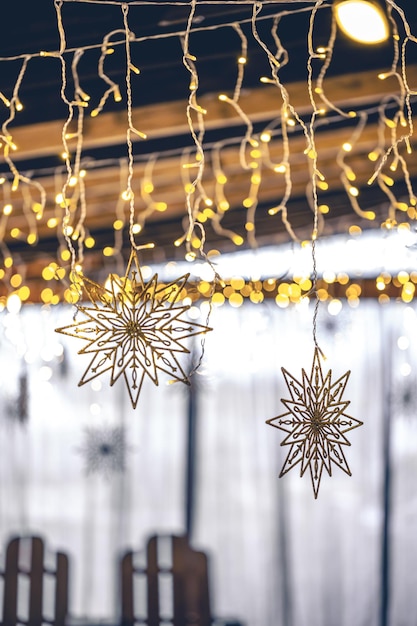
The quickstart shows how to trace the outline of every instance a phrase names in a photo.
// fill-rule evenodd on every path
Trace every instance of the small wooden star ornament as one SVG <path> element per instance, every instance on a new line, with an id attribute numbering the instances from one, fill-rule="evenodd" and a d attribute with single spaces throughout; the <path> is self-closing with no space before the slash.
<path id="1" fill-rule="evenodd" d="M 297 381 L 284 367 L 282 370 L 291 398 L 281 400 L 288 411 L 278 416 L 270 419 L 265 422 L 285 432 L 286 436 L 281 443 L 282 446 L 290 446 L 280 474 L 280 478 L 294 467 L 300 464 L 300 477 L 309 469 L 315 499 L 318 495 L 323 469 L 331 476 L 333 464 L 349 475 L 351 473 L 342 447 L 351 445 L 344 433 L 362 425 L 364 423 L 344 413 L 351 401 L 341 400 L 350 374 L 350 370 L 333 382 L 331 369 L 324 377 L 321 365 L 319 351 L 316 346 L 310 377 L 302 368 L 302 381 Z"/>
<path id="2" fill-rule="evenodd" d="M 177 381 L 188 383 L 188 379 L 177 357 L 182 353 L 190 353 L 182 341 L 192 336 L 208 332 L 211 328 L 183 318 L 190 306 L 177 302 L 190 274 L 184 275 L 169 284 L 159 284 L 157 273 L 145 285 L 140 268 L 136 250 L 132 249 L 125 276 L 111 275 L 108 286 L 104 287 L 83 276 L 82 285 L 93 306 L 76 305 L 77 311 L 83 314 L 86 319 L 58 329 L 57 332 L 84 340 L 86 344 L 77 354 L 93 354 L 92 358 L 79 382 L 80 386 L 110 370 L 110 386 L 123 374 L 133 408 L 137 406 L 145 376 L 149 377 L 155 385 L 159 385 L 159 372 L 165 372 Z"/>

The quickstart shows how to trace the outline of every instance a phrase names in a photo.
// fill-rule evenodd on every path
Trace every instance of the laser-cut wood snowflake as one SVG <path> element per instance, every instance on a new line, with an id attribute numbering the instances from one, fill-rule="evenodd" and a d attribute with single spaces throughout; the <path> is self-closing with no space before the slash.
<path id="1" fill-rule="evenodd" d="M 147 375 L 157 386 L 159 382 L 158 372 L 163 372 L 180 382 L 188 383 L 188 379 L 178 359 L 180 353 L 190 353 L 183 341 L 192 336 L 208 332 L 210 328 L 182 317 L 190 307 L 177 301 L 188 279 L 189 273 L 168 284 L 160 284 L 156 273 L 145 285 L 136 252 L 133 248 L 124 277 L 112 274 L 109 279 L 109 287 L 104 287 L 83 276 L 82 285 L 93 306 L 75 305 L 78 311 L 87 318 L 82 321 L 75 321 L 70 325 L 55 330 L 60 333 L 81 339 L 88 342 L 77 354 L 94 354 L 79 383 L 79 387 L 110 370 L 111 377 L 110 382 L 111 387 L 123 374 L 133 408 L 136 408 L 144 380 Z"/>
<path id="2" fill-rule="evenodd" d="M 266 423 L 288 433 L 281 445 L 290 447 L 280 473 L 280 478 L 300 463 L 300 477 L 309 469 L 315 499 L 317 497 L 324 468 L 331 477 L 333 464 L 351 476 L 351 473 L 342 447 L 351 445 L 344 433 L 362 425 L 364 423 L 344 413 L 351 401 L 341 400 L 350 374 L 350 370 L 333 383 L 331 369 L 324 378 L 319 353 L 316 347 L 310 378 L 302 368 L 302 382 L 297 381 L 284 367 L 282 371 L 292 399 L 280 399 L 287 409 L 285 413 L 270 419 Z"/>

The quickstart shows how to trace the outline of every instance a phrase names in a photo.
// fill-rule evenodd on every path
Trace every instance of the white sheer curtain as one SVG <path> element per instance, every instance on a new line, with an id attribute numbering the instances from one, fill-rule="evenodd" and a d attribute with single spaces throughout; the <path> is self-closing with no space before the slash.
<path id="1" fill-rule="evenodd" d="M 29 418 L 26 425 L 21 426 L 3 412 L 0 446 L 0 527 L 3 546 L 10 534 L 31 533 L 43 535 L 52 548 L 66 551 L 70 558 L 71 614 L 91 619 L 114 618 L 117 612 L 117 560 L 124 548 L 142 548 L 149 534 L 161 531 L 184 532 L 183 491 L 186 396 L 162 384 L 156 391 L 145 385 L 139 406 L 133 411 L 121 380 L 112 389 L 104 379 L 101 389 L 94 390 L 91 385 L 76 386 L 89 360 L 75 352 L 82 347 L 74 340 L 55 333 L 54 329 L 70 322 L 72 313 L 69 308 L 44 310 L 34 306 L 21 314 L 9 339 L 3 334 L 1 346 L 2 395 L 14 399 L 17 393 L 16 380 L 22 365 L 16 351 L 24 345 L 29 362 L 26 366 L 29 383 Z M 85 448 L 92 445 L 87 431 L 100 433 L 113 426 L 124 427 L 126 440 L 125 471 L 108 474 L 102 471 L 89 471 Z M 65 362 L 53 356 L 63 344 L 65 348 Z"/>
<path id="2" fill-rule="evenodd" d="M 352 474 L 351 478 L 336 468 L 332 477 L 323 475 L 318 501 L 314 500 L 309 478 L 293 472 L 278 479 L 285 452 L 280 432 L 264 422 L 284 411 L 280 400 L 289 396 L 280 368 L 284 367 L 296 377 L 311 367 L 313 352 L 311 307 L 280 309 L 271 302 L 234 309 L 228 306 L 214 309 L 198 381 L 196 480 L 193 544 L 209 553 L 214 612 L 219 618 L 236 617 L 247 626 L 343 626 L 380 624 L 383 511 L 385 481 L 384 440 L 387 406 L 391 429 L 391 476 L 389 544 L 390 625 L 412 624 L 417 611 L 416 587 L 417 527 L 417 420 L 416 379 L 417 339 L 416 306 L 395 302 L 383 306 L 363 299 L 355 310 L 345 304 L 339 316 L 330 316 L 322 303 L 318 318 L 318 341 L 328 360 L 323 364 L 337 376 L 351 370 L 344 398 L 351 401 L 348 412 L 365 424 L 348 434 L 352 445 L 345 451 Z M 147 385 L 136 410 L 131 409 L 122 381 L 111 388 L 103 378 L 101 389 L 76 386 L 86 365 L 76 340 L 56 334 L 53 329 L 68 323 L 68 307 L 44 310 L 34 305 L 13 316 L 3 311 L 0 316 L 1 409 L 0 416 L 0 540 L 3 547 L 11 534 L 34 533 L 43 535 L 51 548 L 64 550 L 70 555 L 71 615 L 96 620 L 117 618 L 117 559 L 125 548 L 142 546 L 153 532 L 185 532 L 186 386 Z M 101 472 L 85 472 L 87 431 L 111 426 L 123 426 L 126 436 L 125 471 L 106 476 Z M 16 408 L 22 371 L 28 379 L 28 421 L 21 425 Z M 66 358 L 55 356 L 63 344 Z"/>
<path id="3" fill-rule="evenodd" d="M 381 601 L 384 474 L 384 413 L 390 395 L 395 398 L 398 385 L 417 372 L 416 309 L 397 302 L 384 306 L 364 299 L 356 310 L 346 305 L 336 318 L 328 314 L 323 304 L 318 317 L 318 341 L 327 358 L 323 368 L 332 369 L 334 378 L 352 370 L 344 396 L 351 403 L 347 412 L 365 423 L 362 427 L 348 433 L 352 446 L 345 451 L 352 474 L 351 478 L 336 468 L 331 478 L 323 475 L 318 501 L 314 500 L 308 475 L 301 479 L 295 470 L 278 480 L 284 452 L 280 446 L 281 432 L 266 425 L 264 420 L 284 412 L 280 399 L 289 397 L 280 368 L 285 367 L 299 380 L 302 368 L 310 372 L 314 347 L 311 330 L 312 310 L 300 309 L 279 310 L 275 305 L 223 308 L 215 311 L 214 332 L 207 340 L 206 361 L 209 372 L 205 393 L 201 397 L 199 424 L 199 482 L 196 537 L 202 546 L 210 546 L 215 557 L 214 584 L 217 614 L 241 616 L 249 626 L 326 626 L 359 624 L 380 625 Z M 417 574 L 412 564 L 416 551 L 417 501 L 416 480 L 417 412 L 406 421 L 391 413 L 392 494 L 390 545 L 390 601 L 392 625 L 411 624 L 416 608 L 415 589 Z M 397 340 L 407 336 L 407 351 L 398 349 Z M 412 387 L 407 401 L 416 404 L 417 389 Z M 400 371 L 396 363 L 400 358 L 411 366 Z M 388 367 L 392 388 L 387 387 L 385 376 Z"/>

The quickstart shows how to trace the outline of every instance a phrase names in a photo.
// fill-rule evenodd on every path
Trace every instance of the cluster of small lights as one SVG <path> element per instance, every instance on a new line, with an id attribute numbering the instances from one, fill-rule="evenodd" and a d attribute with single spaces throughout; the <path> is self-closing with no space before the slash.
<path id="1" fill-rule="evenodd" d="M 317 279 L 316 290 L 313 294 L 313 284 L 310 276 L 293 276 L 291 280 L 283 280 L 272 277 L 267 278 L 234 276 L 228 279 L 223 278 L 220 284 L 214 285 L 209 276 L 199 279 L 190 280 L 189 285 L 182 290 L 180 298 L 185 304 L 190 305 L 207 301 L 217 307 L 227 303 L 234 307 L 240 307 L 245 301 L 257 304 L 273 299 L 281 309 L 317 297 L 320 301 L 328 303 L 334 312 L 337 308 L 336 300 L 345 299 L 352 308 L 358 306 L 361 297 L 375 296 L 382 305 L 393 298 L 400 299 L 405 303 L 410 302 L 416 297 L 417 271 L 401 270 L 394 274 L 387 271 L 381 272 L 375 279 L 359 280 L 349 276 L 346 272 L 335 272 L 328 270 Z M 79 300 L 80 294 L 79 285 L 72 283 L 64 289 L 61 282 L 67 277 L 67 270 L 53 261 L 42 269 L 41 275 L 45 285 L 36 297 L 44 304 L 55 305 L 63 301 L 74 304 Z M 19 310 L 23 302 L 32 302 L 30 288 L 25 284 L 23 275 L 12 269 L 8 277 L 8 295 L 0 296 L 0 310 Z M 145 281 L 152 275 L 151 267 L 144 265 L 141 270 Z M 5 281 L 5 269 L 0 269 L 0 280 Z M 218 251 L 212 251 L 211 259 L 218 255 Z M 165 266 L 169 270 L 171 265 L 176 266 L 174 261 Z"/>

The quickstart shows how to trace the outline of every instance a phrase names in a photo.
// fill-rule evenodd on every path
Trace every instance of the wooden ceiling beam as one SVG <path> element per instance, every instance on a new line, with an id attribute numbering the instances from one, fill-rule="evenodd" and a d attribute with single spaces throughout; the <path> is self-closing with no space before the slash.
<path id="1" fill-rule="evenodd" d="M 367 71 L 326 78 L 324 85 L 326 96 L 336 106 L 341 108 L 345 111 L 378 103 L 387 95 L 399 93 L 399 85 L 396 77 L 392 76 L 384 80 L 378 80 L 378 71 Z M 18 149 L 12 155 L 15 162 L 59 155 L 63 151 L 62 134 L 64 119 L 25 126 L 17 126 L 13 124 L 8 128 Z M 134 107 L 132 115 L 134 126 L 146 134 L 150 140 L 190 134 L 186 113 L 187 100 L 155 104 L 142 107 Z M 126 142 L 127 117 L 124 109 L 118 112 L 102 113 L 95 118 L 85 115 L 85 126 L 83 136 L 83 151 L 101 148 L 122 145 Z M 263 85 L 256 89 L 242 90 L 238 104 L 252 123 L 261 122 L 269 123 L 280 116 L 282 99 L 277 86 Z M 207 111 L 204 120 L 206 130 L 210 130 L 242 126 L 244 122 L 233 106 L 225 102 L 221 102 L 215 94 L 198 96 L 198 104 Z M 306 81 L 285 84 L 292 106 L 302 115 L 307 114 L 312 110 L 308 95 Z M 410 86 L 417 85 L 417 65 L 410 65 L 407 69 L 407 79 Z M 68 129 L 71 133 L 76 131 L 73 123 Z M 75 138 L 69 141 L 70 148 L 75 145 Z M 316 101 L 320 106 L 320 96 Z"/>

